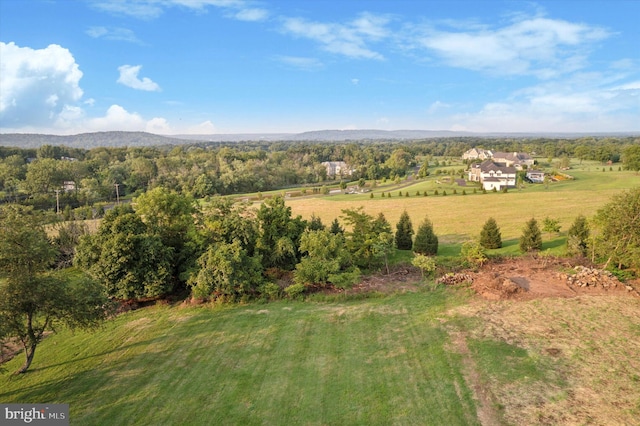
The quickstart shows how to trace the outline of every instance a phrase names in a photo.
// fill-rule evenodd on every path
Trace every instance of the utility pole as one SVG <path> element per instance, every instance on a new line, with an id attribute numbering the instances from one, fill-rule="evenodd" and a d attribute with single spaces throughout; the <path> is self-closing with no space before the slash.
<path id="1" fill-rule="evenodd" d="M 60 190 L 58 189 L 55 190 L 56 196 L 56 213 L 59 214 L 60 212 L 59 196 Z"/>
<path id="2" fill-rule="evenodd" d="M 116 189 L 117 203 L 118 206 L 120 204 L 119 195 L 119 185 L 120 184 L 116 183 L 114 185 Z"/>

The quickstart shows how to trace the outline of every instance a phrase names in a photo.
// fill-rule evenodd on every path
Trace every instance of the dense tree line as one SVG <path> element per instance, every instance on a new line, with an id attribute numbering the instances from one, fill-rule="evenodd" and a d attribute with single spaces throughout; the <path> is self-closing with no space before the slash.
<path id="1" fill-rule="evenodd" d="M 47 209 L 71 207 L 89 206 L 99 201 L 112 201 L 131 194 L 138 195 L 158 186 L 198 198 L 210 196 L 264 191 L 302 185 L 318 187 L 331 178 L 321 164 L 325 161 L 345 161 L 353 173 L 350 177 L 338 176 L 334 179 L 393 179 L 419 169 L 420 176 L 426 176 L 425 160 L 435 156 L 458 158 L 471 147 L 481 147 L 502 151 L 523 151 L 546 157 L 566 157 L 604 162 L 623 162 L 628 169 L 640 170 L 639 138 L 532 139 L 447 138 L 410 141 L 365 141 L 337 143 L 321 142 L 272 142 L 196 143 L 189 145 L 150 147 L 107 147 L 84 149 L 45 145 L 35 149 L 0 147 L 0 199 Z"/>
<path id="2" fill-rule="evenodd" d="M 363 208 L 348 209 L 327 228 L 317 217 L 310 220 L 294 217 L 282 197 L 267 198 L 257 209 L 248 203 L 235 203 L 228 198 L 216 197 L 201 210 L 192 199 L 165 188 L 155 188 L 135 199 L 134 205 L 118 206 L 108 211 L 95 234 L 85 234 L 79 238 L 74 263 L 103 285 L 109 298 L 120 300 L 143 300 L 190 292 L 195 298 L 234 301 L 264 297 L 273 298 L 283 291 L 301 293 L 320 287 L 330 286 L 347 288 L 355 283 L 361 272 L 388 268 L 389 256 L 396 249 L 411 249 L 411 232 L 407 231 L 408 214 L 400 221 L 395 235 L 383 214 L 374 217 L 364 212 Z M 275 288 L 273 277 L 291 275 L 294 288 Z M 425 254 L 436 254 L 437 238 L 430 227 L 431 238 L 436 240 L 436 247 Z"/>

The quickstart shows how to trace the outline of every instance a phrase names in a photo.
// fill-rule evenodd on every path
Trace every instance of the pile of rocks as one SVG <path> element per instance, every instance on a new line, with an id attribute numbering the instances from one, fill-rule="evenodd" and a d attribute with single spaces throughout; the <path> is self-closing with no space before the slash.
<path id="1" fill-rule="evenodd" d="M 616 277 L 609 271 L 585 267 L 580 265 L 573 267 L 577 274 L 559 274 L 561 278 L 565 279 L 570 286 L 583 287 L 595 287 L 599 286 L 606 289 L 611 288 L 615 288 L 622 285 Z"/>
<path id="2" fill-rule="evenodd" d="M 442 283 L 448 285 L 454 285 L 464 283 L 472 283 L 473 279 L 471 275 L 463 273 L 449 273 L 437 279 L 436 282 L 438 284 Z"/>

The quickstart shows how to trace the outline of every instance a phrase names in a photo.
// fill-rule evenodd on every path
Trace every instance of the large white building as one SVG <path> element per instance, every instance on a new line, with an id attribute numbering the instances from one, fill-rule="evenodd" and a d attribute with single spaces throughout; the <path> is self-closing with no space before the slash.
<path id="1" fill-rule="evenodd" d="M 489 190 L 502 190 L 503 188 L 516 186 L 516 178 L 517 170 L 513 167 L 505 166 L 491 160 L 487 160 L 479 164 L 475 164 L 471 166 L 468 177 L 470 181 L 479 182 L 481 183 L 484 189 Z"/>
<path id="2" fill-rule="evenodd" d="M 326 168 L 327 176 L 328 178 L 332 178 L 342 176 L 351 176 L 352 172 L 344 161 L 330 161 L 328 162 L 323 162 L 320 164 Z"/>

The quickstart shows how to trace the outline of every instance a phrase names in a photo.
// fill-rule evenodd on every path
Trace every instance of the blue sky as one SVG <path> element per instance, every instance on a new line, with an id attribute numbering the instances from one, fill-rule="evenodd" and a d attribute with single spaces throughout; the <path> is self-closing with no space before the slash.
<path id="1" fill-rule="evenodd" d="M 640 0 L 522 2 L 518 1 L 319 0 L 307 1 L 187 0 L 0 0 L 0 131 L 65 134 L 112 130 L 131 130 L 165 134 L 296 132 L 326 129 L 386 129 L 461 130 L 483 132 L 607 132 L 640 131 Z"/>

